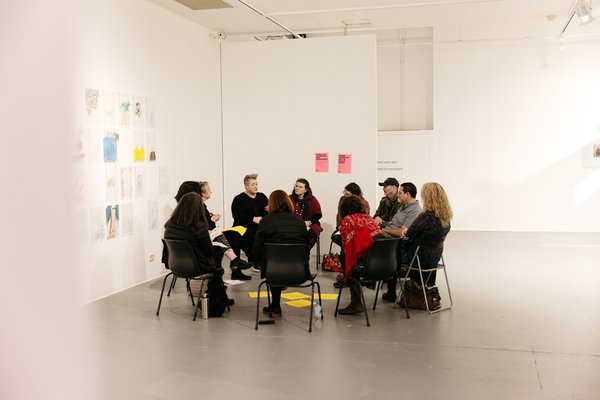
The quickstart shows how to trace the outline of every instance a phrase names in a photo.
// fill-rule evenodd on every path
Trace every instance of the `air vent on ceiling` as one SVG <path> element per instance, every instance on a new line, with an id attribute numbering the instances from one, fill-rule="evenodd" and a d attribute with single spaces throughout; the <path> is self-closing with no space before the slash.
<path id="1" fill-rule="evenodd" d="M 193 10 L 206 10 L 213 9 L 232 8 L 232 6 L 221 0 L 174 0 L 184 5 Z"/>

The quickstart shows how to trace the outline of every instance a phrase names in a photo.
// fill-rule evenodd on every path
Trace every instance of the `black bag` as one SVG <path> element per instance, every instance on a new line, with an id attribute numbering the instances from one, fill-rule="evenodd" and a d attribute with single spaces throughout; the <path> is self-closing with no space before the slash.
<path id="1" fill-rule="evenodd" d="M 218 317 L 222 316 L 228 304 L 228 297 L 226 292 L 225 285 L 221 277 L 215 276 L 208 280 L 208 284 L 205 292 L 208 298 L 208 305 L 209 303 L 208 312 L 209 318 Z"/>
<path id="2" fill-rule="evenodd" d="M 423 290 L 421 285 L 412 279 L 410 279 L 404 282 L 404 298 L 401 299 L 401 305 L 404 306 L 405 301 L 408 308 L 423 310 L 427 310 L 425 299 L 423 295 Z M 432 311 L 439 309 L 441 306 L 441 298 L 437 287 L 430 288 L 426 288 L 427 302 L 429 306 L 429 310 Z"/>

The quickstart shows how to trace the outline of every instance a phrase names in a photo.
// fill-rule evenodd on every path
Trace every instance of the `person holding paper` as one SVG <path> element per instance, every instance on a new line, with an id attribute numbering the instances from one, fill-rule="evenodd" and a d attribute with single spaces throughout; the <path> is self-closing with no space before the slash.
<path id="1" fill-rule="evenodd" d="M 303 220 L 308 231 L 308 240 L 309 248 L 312 248 L 317 241 L 321 232 L 323 231 L 319 221 L 322 217 L 322 213 L 320 204 L 316 197 L 313 194 L 308 181 L 303 178 L 297 178 L 293 191 L 290 195 L 290 198 L 294 207 L 294 213 Z"/>
<path id="2" fill-rule="evenodd" d="M 268 200 L 265 194 L 258 191 L 258 182 L 257 180 L 258 174 L 249 174 L 244 177 L 244 183 L 245 191 L 234 197 L 231 206 L 232 215 L 234 219 L 233 226 L 243 226 L 247 229 L 239 245 L 246 255 L 250 263 L 255 265 L 253 270 L 259 271 L 255 261 L 257 261 L 252 252 L 254 240 L 258 226 L 261 220 L 267 213 L 267 208 Z"/>
<path id="3" fill-rule="evenodd" d="M 252 266 L 239 257 L 240 251 L 239 245 L 240 239 L 240 235 L 236 232 L 232 231 L 222 232 L 216 226 L 216 222 L 220 219 L 220 215 L 210 213 L 205 202 L 210 198 L 212 193 L 209 183 L 205 181 L 200 182 L 192 181 L 185 181 L 181 185 L 175 198 L 178 202 L 182 196 L 190 192 L 197 193 L 201 195 L 203 201 L 202 208 L 208 227 L 215 251 L 214 250 L 216 264 L 220 267 L 223 256 L 227 257 L 230 261 L 231 275 L 231 279 L 236 280 L 250 280 L 251 277 L 242 273 L 242 270 L 250 268 Z"/>

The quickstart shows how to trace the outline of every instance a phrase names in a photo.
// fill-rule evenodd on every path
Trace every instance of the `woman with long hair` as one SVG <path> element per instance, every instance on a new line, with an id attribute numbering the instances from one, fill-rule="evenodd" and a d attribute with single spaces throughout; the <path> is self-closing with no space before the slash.
<path id="1" fill-rule="evenodd" d="M 354 182 L 350 182 L 345 186 L 341 196 L 338 202 L 338 212 L 336 218 L 336 227 L 340 227 L 341 221 L 340 209 L 344 200 L 351 196 L 356 196 L 360 199 L 364 209 L 366 215 L 370 215 L 370 207 L 369 203 L 363 196 L 362 190 L 359 185 Z"/>
<path id="2" fill-rule="evenodd" d="M 282 190 L 276 190 L 270 194 L 268 201 L 268 214 L 261 219 L 254 239 L 253 248 L 253 253 L 261 266 L 262 276 L 265 277 L 265 243 L 271 243 L 302 244 L 307 246 L 307 229 L 305 224 L 293 213 L 294 209 L 291 201 L 287 193 Z M 282 288 L 275 287 L 271 287 L 271 305 L 263 308 L 264 312 L 269 314 L 273 317 L 280 317 L 282 313 L 280 302 Z M 308 246 L 307 248 L 307 258 L 308 256 Z"/>
<path id="3" fill-rule="evenodd" d="M 423 211 L 415 220 L 411 225 L 405 235 L 411 242 L 409 253 L 411 260 L 418 245 L 419 251 L 418 255 L 421 265 L 426 267 L 432 267 L 436 266 L 440 259 L 443 252 L 443 247 L 444 241 L 451 228 L 450 224 L 453 214 L 446 192 L 440 184 L 433 182 L 429 182 L 424 184 L 421 190 L 421 194 Z M 434 270 L 424 278 L 426 285 L 430 287 L 435 285 L 436 273 Z M 412 269 L 410 277 L 420 283 L 419 272 Z"/>

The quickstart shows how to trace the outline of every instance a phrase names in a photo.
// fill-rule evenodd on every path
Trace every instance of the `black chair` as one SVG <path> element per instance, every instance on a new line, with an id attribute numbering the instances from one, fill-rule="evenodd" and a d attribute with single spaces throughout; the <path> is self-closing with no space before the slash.
<path id="1" fill-rule="evenodd" d="M 399 238 L 387 238 L 383 239 L 376 239 L 368 252 L 363 271 L 359 279 L 359 283 L 377 283 L 373 310 L 376 309 L 379 291 L 385 281 L 392 279 L 396 279 L 397 259 L 396 249 L 399 244 Z M 361 284 L 360 289 L 361 300 L 365 306 L 365 314 L 367 326 L 370 326 L 363 290 Z M 340 287 L 334 316 L 337 317 L 342 290 L 346 285 Z M 405 305 L 406 316 L 410 319 L 408 309 Z M 403 295 L 403 289 L 401 284 L 401 289 Z"/>
<path id="2" fill-rule="evenodd" d="M 205 281 L 213 277 L 213 274 L 203 274 L 190 243 L 184 240 L 179 240 L 161 239 L 168 250 L 168 265 L 171 271 L 164 278 L 157 310 L 156 315 L 159 315 L 161 305 L 166 282 L 169 276 L 173 275 L 173 281 L 169 290 L 169 295 L 176 278 L 180 278 L 185 279 L 187 291 L 191 298 L 192 304 L 195 308 L 193 320 L 196 320 L 197 313 L 200 306 L 200 300 L 194 303 L 193 294 L 190 285 L 190 280 L 196 280 Z"/>
<path id="3" fill-rule="evenodd" d="M 440 261 L 434 265 L 422 265 L 419 255 L 420 246 L 417 247 L 411 261 L 404 278 L 409 280 L 410 271 L 415 270 L 419 272 L 421 287 L 423 291 L 423 295 L 425 300 L 425 304 L 427 311 L 431 314 L 452 308 L 453 304 L 445 263 L 443 255 L 440 256 Z M 433 310 L 430 307 L 427 297 L 427 288 L 426 283 L 429 279 L 429 275 L 438 270 L 443 270 L 450 303 L 450 305 Z M 426 278 L 423 274 L 427 274 Z M 400 284 L 401 288 L 404 286 Z M 401 298 L 399 296 L 399 303 Z"/>
<path id="4" fill-rule="evenodd" d="M 266 284 L 268 296 L 268 304 L 270 308 L 270 300 L 269 287 L 297 287 L 299 288 L 311 287 L 311 298 L 309 332 L 312 331 L 314 292 L 315 285 L 317 286 L 319 303 L 320 301 L 322 305 L 320 287 L 319 283 L 315 280 L 317 274 L 311 274 L 307 254 L 306 246 L 302 244 L 281 244 L 265 243 L 266 253 L 266 258 L 264 275 L 265 279 L 259 284 L 256 309 L 256 319 L 255 330 L 258 330 L 259 315 L 260 307 L 260 295 L 261 287 Z"/>

